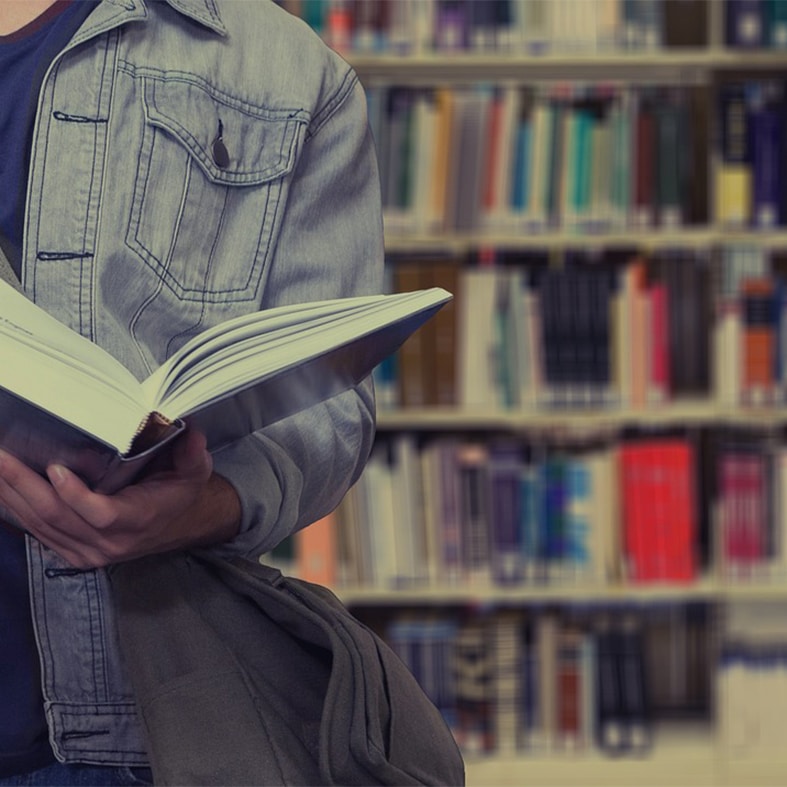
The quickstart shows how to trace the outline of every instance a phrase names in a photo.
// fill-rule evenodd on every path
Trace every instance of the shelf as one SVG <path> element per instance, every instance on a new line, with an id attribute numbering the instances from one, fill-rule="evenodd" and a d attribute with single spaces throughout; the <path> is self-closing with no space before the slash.
<path id="1" fill-rule="evenodd" d="M 651 603 L 663 601 L 714 600 L 727 593 L 718 583 L 712 580 L 703 580 L 687 585 L 656 584 L 647 586 L 558 583 L 543 585 L 521 585 L 509 587 L 486 584 L 466 583 L 436 587 L 374 588 L 346 587 L 337 589 L 336 593 L 346 605 L 360 604 L 371 606 L 395 606 L 411 604 L 420 606 L 454 604 L 463 605 L 541 603 L 556 602 L 574 604 L 591 603 Z M 780 588 L 781 597 L 787 597 L 787 585 Z"/>
<path id="2" fill-rule="evenodd" d="M 383 431 L 420 430 L 428 431 L 477 430 L 514 432 L 524 430 L 595 431 L 633 426 L 728 424 L 771 426 L 787 421 L 787 407 L 748 408 L 717 405 L 707 401 L 671 403 L 655 407 L 636 409 L 580 409 L 502 410 L 498 408 L 450 408 L 438 407 L 389 410 L 379 408 L 377 416 L 377 429 Z"/>
<path id="3" fill-rule="evenodd" d="M 719 757 L 712 729 L 707 725 L 673 724 L 657 728 L 654 749 L 648 756 L 612 758 L 595 751 L 560 754 L 478 759 L 467 757 L 465 762 L 468 787 L 502 787 L 526 784 L 545 785 L 636 785 L 640 787 L 674 784 L 683 787 L 696 787 L 723 784 L 725 768 Z M 738 785 L 761 783 L 748 781 L 746 772 L 742 772 Z M 774 769 L 771 776 L 779 772 Z"/>
<path id="4" fill-rule="evenodd" d="M 564 231 L 548 232 L 535 232 L 525 228 L 518 232 L 498 232 L 490 231 L 466 233 L 408 233 L 397 229 L 386 231 L 386 251 L 394 253 L 421 252 L 446 252 L 454 255 L 485 247 L 528 250 L 584 249 L 601 250 L 616 248 L 634 248 L 646 251 L 677 249 L 702 249 L 735 244 L 747 244 L 767 248 L 787 248 L 787 231 L 742 230 L 718 228 L 687 228 L 662 231 L 661 227 L 648 230 L 624 230 L 615 232 L 585 233 Z"/>
<path id="5" fill-rule="evenodd" d="M 433 52 L 413 54 L 374 54 L 348 53 L 344 55 L 363 80 L 392 78 L 413 84 L 439 81 L 475 81 L 534 78 L 576 80 L 579 73 L 582 80 L 600 80 L 617 82 L 702 81 L 712 72 L 722 70 L 766 70 L 784 67 L 787 62 L 787 51 L 737 51 L 724 48 L 701 47 L 664 49 L 649 51 L 625 51 L 531 54 L 496 52 Z"/>
<path id="6" fill-rule="evenodd" d="M 347 58 L 363 80 L 374 78 L 394 78 L 412 83 L 432 81 L 436 79 L 456 81 L 469 80 L 475 81 L 540 77 L 544 78 L 576 80 L 577 73 L 588 79 L 621 82 L 643 81 L 650 82 L 678 79 L 682 81 L 700 80 L 722 63 L 747 62 L 738 56 L 729 58 L 722 52 L 703 48 L 697 49 L 666 50 L 635 52 L 591 52 L 571 54 L 558 53 L 535 55 L 495 52 L 433 52 L 409 55 L 383 54 L 346 54 Z M 625 65 L 625 74 L 620 70 Z"/>
<path id="7" fill-rule="evenodd" d="M 730 583 L 712 578 L 704 578 L 690 584 L 614 584 L 560 583 L 537 585 L 498 586 L 487 583 L 474 584 L 470 582 L 455 585 L 392 587 L 341 587 L 334 590 L 347 606 L 393 606 L 412 605 L 417 606 L 509 604 L 529 604 L 556 603 L 573 605 L 590 604 L 651 604 L 667 602 L 681 602 L 783 601 L 787 599 L 787 581 L 758 581 Z"/>

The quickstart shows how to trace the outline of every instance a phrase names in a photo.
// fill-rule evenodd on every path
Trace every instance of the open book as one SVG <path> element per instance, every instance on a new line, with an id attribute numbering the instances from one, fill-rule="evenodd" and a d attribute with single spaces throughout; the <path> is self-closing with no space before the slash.
<path id="1" fill-rule="evenodd" d="M 189 423 L 204 433 L 212 450 L 324 400 L 360 382 L 452 296 L 439 288 L 406 293 L 345 298 L 274 308 L 231 319 L 194 337 L 142 382 L 105 350 L 63 325 L 5 282 L 0 281 L 0 445 L 40 472 L 53 461 L 69 466 L 96 490 L 112 492 L 129 482 L 137 472 Z"/>

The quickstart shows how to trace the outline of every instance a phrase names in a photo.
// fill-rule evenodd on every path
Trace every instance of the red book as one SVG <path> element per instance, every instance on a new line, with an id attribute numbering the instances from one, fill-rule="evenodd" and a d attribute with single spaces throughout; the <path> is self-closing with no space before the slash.
<path id="1" fill-rule="evenodd" d="M 635 130 L 635 149 L 636 153 L 635 166 L 634 191 L 635 221 L 638 226 L 647 227 L 653 225 L 654 197 L 653 193 L 654 187 L 655 148 L 654 143 L 654 118 L 652 110 L 647 101 L 641 101 L 637 112 Z"/>
<path id="2" fill-rule="evenodd" d="M 719 458 L 719 467 L 720 511 L 721 519 L 719 555 L 725 573 L 733 572 L 743 560 L 743 551 L 741 533 L 742 529 L 740 511 L 740 503 L 742 499 L 740 457 L 733 453 L 726 453 Z"/>
<path id="3" fill-rule="evenodd" d="M 497 187 L 495 180 L 499 171 L 498 158 L 504 154 L 501 148 L 503 102 L 501 93 L 497 90 L 491 99 L 488 123 L 488 130 L 487 147 L 485 159 L 485 173 L 482 198 L 482 206 L 485 212 L 490 213 L 494 208 L 502 206 L 495 205 L 495 198 Z"/>
<path id="4" fill-rule="evenodd" d="M 722 518 L 721 547 L 721 559 L 725 572 L 735 577 L 748 577 L 765 557 L 768 522 L 767 505 L 767 473 L 764 457 L 748 452 L 729 451 L 720 458 L 719 477 Z"/>
<path id="5" fill-rule="evenodd" d="M 557 723 L 558 740 L 560 744 L 573 748 L 581 743 L 582 727 L 582 714 L 581 633 L 577 631 L 565 630 L 560 632 L 557 653 Z"/>
<path id="6" fill-rule="evenodd" d="M 696 571 L 695 556 L 695 517 L 694 460 L 692 445 L 686 440 L 666 438 L 626 444 L 621 449 L 623 528 L 629 579 L 634 582 L 667 581 L 689 581 L 694 579 Z"/>
<path id="7" fill-rule="evenodd" d="M 750 570 L 756 568 L 765 557 L 765 545 L 767 526 L 765 506 L 767 487 L 765 461 L 762 456 L 751 454 L 744 459 L 744 477 L 742 487 L 743 499 L 742 503 L 743 525 L 743 556 L 747 566 Z"/>
<path id="8" fill-rule="evenodd" d="M 650 387 L 648 398 L 650 403 L 657 403 L 665 401 L 669 398 L 670 384 L 669 374 L 670 368 L 669 345 L 670 347 L 668 290 L 666 284 L 660 282 L 651 285 L 648 290 L 650 319 Z"/>

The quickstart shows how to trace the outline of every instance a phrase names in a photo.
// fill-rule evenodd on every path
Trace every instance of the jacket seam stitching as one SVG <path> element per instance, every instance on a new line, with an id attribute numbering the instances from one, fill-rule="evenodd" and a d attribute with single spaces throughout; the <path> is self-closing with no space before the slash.
<path id="1" fill-rule="evenodd" d="M 318 112 L 313 117 L 306 134 L 307 139 L 314 137 L 331 118 L 340 107 L 349 97 L 358 82 L 358 78 L 354 71 L 348 69 L 345 74 L 342 83 L 334 94 Z"/>

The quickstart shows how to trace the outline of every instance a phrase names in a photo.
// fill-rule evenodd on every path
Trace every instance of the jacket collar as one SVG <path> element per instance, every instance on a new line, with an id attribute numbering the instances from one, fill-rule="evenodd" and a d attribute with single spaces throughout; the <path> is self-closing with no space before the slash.
<path id="1" fill-rule="evenodd" d="M 227 35 L 227 30 L 221 18 L 218 5 L 214 0 L 165 0 L 172 8 L 186 16 L 202 24 L 212 30 L 222 35 Z M 151 0 L 138 0 L 143 5 Z"/>
<path id="2" fill-rule="evenodd" d="M 120 22 L 146 19 L 149 14 L 148 7 L 153 0 L 104 0 L 89 21 L 92 32 L 116 25 Z M 213 0 L 165 0 L 177 12 L 195 21 L 220 35 L 226 35 L 227 31 L 220 14 L 217 2 Z"/>

